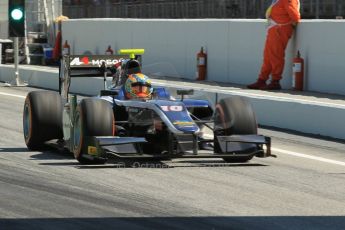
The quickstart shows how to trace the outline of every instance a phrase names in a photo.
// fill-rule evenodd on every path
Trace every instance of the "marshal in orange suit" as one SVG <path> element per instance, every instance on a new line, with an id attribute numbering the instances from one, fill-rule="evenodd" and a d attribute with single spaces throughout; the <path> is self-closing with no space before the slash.
<path id="1" fill-rule="evenodd" d="M 254 83 L 246 86 L 251 89 L 276 90 L 280 90 L 281 86 L 279 82 L 281 80 L 285 62 L 285 50 L 289 40 L 293 34 L 295 26 L 300 20 L 300 0 L 273 0 L 266 12 L 266 17 L 268 22 L 267 35 L 265 45 L 263 62 L 258 80 Z M 271 74 L 272 78 L 271 82 L 267 86 L 266 82 Z"/>

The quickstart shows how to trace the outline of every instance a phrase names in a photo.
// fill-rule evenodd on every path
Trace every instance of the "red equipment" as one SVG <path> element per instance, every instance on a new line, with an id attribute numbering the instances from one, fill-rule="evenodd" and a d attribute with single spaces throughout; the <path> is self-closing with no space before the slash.
<path id="1" fill-rule="evenodd" d="M 201 47 L 201 49 L 199 53 L 197 55 L 197 79 L 195 80 L 205 80 L 206 78 L 206 72 L 207 56 L 205 52 L 204 54 L 203 47 Z"/>
<path id="2" fill-rule="evenodd" d="M 62 38 L 61 31 L 58 31 L 55 42 L 53 52 L 53 59 L 58 60 L 60 59 L 61 55 L 61 40 Z"/>
<path id="3" fill-rule="evenodd" d="M 303 91 L 304 70 L 304 60 L 300 55 L 300 50 L 299 52 L 298 50 L 297 55 L 293 60 L 293 74 L 292 85 L 293 89 L 299 91 Z"/>
<path id="4" fill-rule="evenodd" d="M 65 55 L 70 55 L 70 45 L 69 45 L 67 40 L 65 40 L 65 42 L 63 46 L 62 54 Z"/>

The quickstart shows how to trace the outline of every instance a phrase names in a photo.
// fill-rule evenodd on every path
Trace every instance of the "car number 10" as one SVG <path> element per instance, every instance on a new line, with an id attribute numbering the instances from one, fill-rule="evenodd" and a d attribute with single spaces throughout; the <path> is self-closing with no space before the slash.
<path id="1" fill-rule="evenodd" d="M 178 105 L 175 105 L 171 106 L 161 106 L 162 110 L 167 112 L 171 111 L 175 112 L 179 112 L 183 111 L 183 106 Z"/>

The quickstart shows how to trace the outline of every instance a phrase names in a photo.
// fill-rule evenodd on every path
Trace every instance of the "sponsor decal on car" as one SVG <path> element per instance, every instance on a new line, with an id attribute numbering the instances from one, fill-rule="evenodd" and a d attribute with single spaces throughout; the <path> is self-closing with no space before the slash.
<path id="1" fill-rule="evenodd" d="M 115 65 L 121 62 L 122 62 L 123 59 L 122 58 L 118 59 L 92 59 L 86 56 L 84 57 L 77 57 L 73 58 L 71 62 L 70 61 L 70 66 L 84 66 L 82 65 L 89 66 L 99 66 L 103 64 L 104 63 L 109 66 L 110 65 Z"/>
<path id="2" fill-rule="evenodd" d="M 94 146 L 88 146 L 88 154 L 91 155 L 97 155 L 97 148 Z"/>
<path id="3" fill-rule="evenodd" d="M 194 126 L 194 122 L 190 121 L 176 121 L 172 123 L 175 125 L 182 126 Z"/>

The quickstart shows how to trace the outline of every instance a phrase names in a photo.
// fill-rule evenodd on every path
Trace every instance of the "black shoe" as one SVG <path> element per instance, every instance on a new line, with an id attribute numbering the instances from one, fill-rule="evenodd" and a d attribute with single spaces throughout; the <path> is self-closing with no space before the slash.
<path id="1" fill-rule="evenodd" d="M 271 83 L 265 86 L 260 88 L 262 90 L 281 90 L 281 86 L 279 82 L 280 81 L 274 80 L 272 81 L 271 82 Z"/>
<path id="2" fill-rule="evenodd" d="M 266 81 L 260 79 L 259 78 L 256 82 L 246 86 L 248 87 L 246 88 L 253 89 L 260 89 L 267 86 L 266 83 Z"/>

